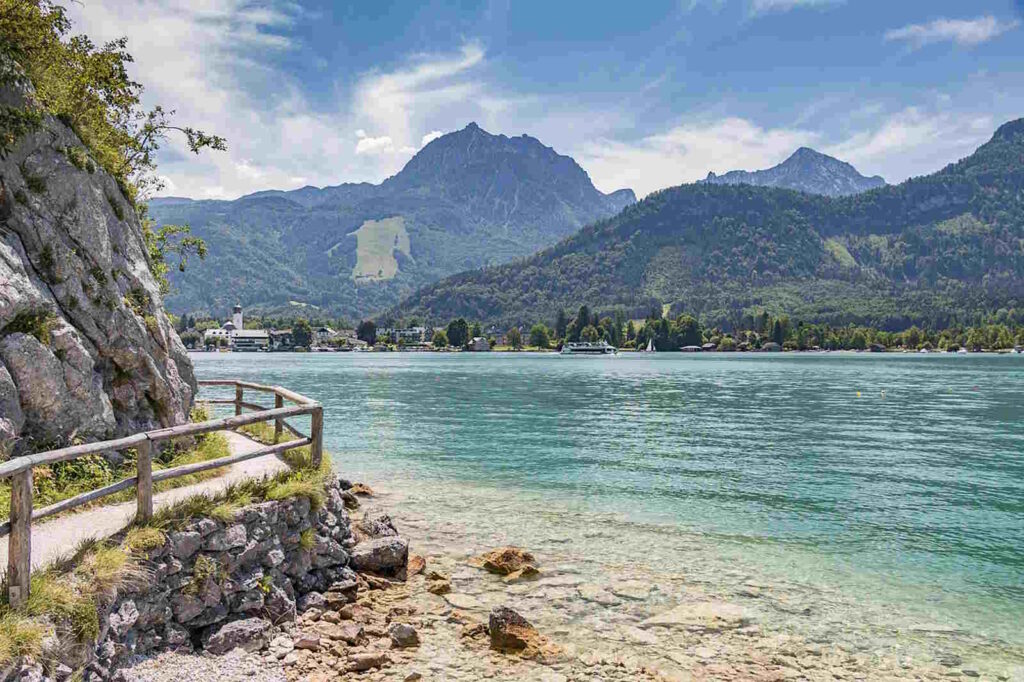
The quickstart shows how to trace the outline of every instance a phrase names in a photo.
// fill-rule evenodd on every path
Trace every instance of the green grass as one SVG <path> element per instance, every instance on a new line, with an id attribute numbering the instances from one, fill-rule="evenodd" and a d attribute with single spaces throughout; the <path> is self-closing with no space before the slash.
<path id="1" fill-rule="evenodd" d="M 166 542 L 166 537 L 164 533 L 157 528 L 140 526 L 131 528 L 128 532 L 125 539 L 125 545 L 132 553 L 139 554 L 145 553 L 163 546 Z"/>
<path id="2" fill-rule="evenodd" d="M 317 469 L 309 468 L 307 455 L 305 467 L 293 468 L 268 477 L 244 479 L 230 484 L 216 494 L 195 494 L 156 511 L 148 526 L 165 531 L 182 530 L 192 519 L 201 517 L 214 518 L 226 523 L 232 521 L 239 509 L 250 504 L 266 501 L 275 501 L 299 497 L 309 498 L 313 510 L 322 507 L 325 496 L 325 487 L 332 473 L 328 457 L 324 457 L 321 467 Z M 296 458 L 301 465 L 302 458 Z"/>
<path id="3" fill-rule="evenodd" d="M 39 657 L 44 639 L 57 625 L 66 627 L 80 644 L 92 645 L 98 637 L 100 629 L 99 614 L 101 603 L 110 599 L 117 589 L 130 584 L 141 584 L 146 578 L 146 573 L 125 547 L 95 540 L 88 540 L 80 545 L 71 555 L 57 560 L 35 572 L 31 579 L 30 594 L 25 603 L 13 610 L 6 600 L 7 590 L 5 583 L 0 590 L 0 667 L 21 656 Z"/>

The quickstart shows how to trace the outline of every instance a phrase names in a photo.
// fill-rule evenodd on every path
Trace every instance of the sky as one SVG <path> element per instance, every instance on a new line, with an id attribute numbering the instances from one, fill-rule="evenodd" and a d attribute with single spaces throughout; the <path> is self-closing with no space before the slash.
<path id="1" fill-rule="evenodd" d="M 228 151 L 191 155 L 180 140 L 171 139 L 157 155 L 166 195 L 226 199 L 261 190 L 381 180 L 397 172 L 426 142 L 474 121 L 492 134 L 529 135 L 578 161 L 601 191 L 630 187 L 639 195 L 735 169 L 755 170 L 777 164 L 802 145 L 851 161 L 865 175 L 882 175 L 890 183 L 934 171 L 974 151 L 1001 123 L 1024 116 L 1024 0 L 617 0 L 365 1 L 344 3 L 319 0 L 82 0 L 69 6 L 76 29 L 98 41 L 128 36 L 133 76 L 145 85 L 144 103 L 176 110 L 176 121 L 227 137 Z"/>

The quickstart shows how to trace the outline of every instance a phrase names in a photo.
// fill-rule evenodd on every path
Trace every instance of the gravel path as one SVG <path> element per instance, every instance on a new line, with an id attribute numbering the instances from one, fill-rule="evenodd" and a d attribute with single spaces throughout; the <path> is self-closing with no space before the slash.
<path id="1" fill-rule="evenodd" d="M 145 658 L 131 667 L 122 670 L 125 682 L 243 682 L 285 682 L 285 677 L 280 668 L 266 666 L 261 659 L 239 649 L 218 657 L 167 652 L 154 657 Z"/>
<path id="2" fill-rule="evenodd" d="M 59 517 L 50 521 L 32 525 L 32 566 L 38 567 L 72 551 L 79 543 L 88 538 L 108 536 L 122 529 L 135 514 L 137 504 L 133 501 L 114 505 L 93 508 L 88 510 Z M 196 493 L 217 493 L 231 483 L 242 479 L 276 473 L 288 467 L 275 456 L 270 455 L 232 465 L 225 475 L 196 484 L 159 493 L 154 496 L 154 507 L 158 509 Z M 263 446 L 239 434 L 226 431 L 221 433 L 227 438 L 231 454 L 252 451 Z M 0 566 L 7 566 L 8 542 L 0 542 Z"/>

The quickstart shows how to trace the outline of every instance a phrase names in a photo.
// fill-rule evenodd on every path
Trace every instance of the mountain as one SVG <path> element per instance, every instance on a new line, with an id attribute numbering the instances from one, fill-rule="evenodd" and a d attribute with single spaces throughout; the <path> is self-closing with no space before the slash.
<path id="1" fill-rule="evenodd" d="M 520 262 L 456 275 L 417 292 L 393 312 L 441 322 L 460 316 L 505 324 L 553 320 L 559 309 L 572 310 L 583 303 L 602 310 L 621 305 L 636 317 L 666 305 L 700 314 L 707 323 L 727 324 L 760 307 L 804 320 L 843 324 L 857 322 L 892 329 L 919 323 L 945 325 L 955 318 L 968 319 L 981 312 L 1024 305 L 1024 121 L 1006 123 L 972 155 L 933 174 L 851 196 L 834 198 L 769 187 L 694 183 L 656 192 L 614 217 L 589 226 L 560 243 Z"/>
<path id="2" fill-rule="evenodd" d="M 279 308 L 293 302 L 316 305 L 337 314 L 357 317 L 393 304 L 422 285 L 461 270 L 510 261 L 557 242 L 587 224 L 615 214 L 637 200 L 630 189 L 605 195 L 595 188 L 586 172 L 571 158 L 557 153 L 530 136 L 491 135 L 472 122 L 466 128 L 431 141 L 396 174 L 380 184 L 352 183 L 332 187 L 260 192 L 232 201 L 153 200 L 149 211 L 159 224 L 187 224 L 208 243 L 210 256 L 203 262 L 192 262 L 185 273 L 174 273 L 167 307 L 173 311 L 207 311 L 220 314 L 237 301 L 248 307 Z"/>
<path id="3" fill-rule="evenodd" d="M 732 171 L 720 176 L 710 172 L 704 182 L 711 184 L 744 184 L 789 189 L 834 197 L 850 195 L 885 186 L 885 180 L 879 176 L 867 177 L 862 175 L 850 164 L 806 147 L 801 147 L 782 163 L 768 169 L 751 172 L 738 170 Z"/>

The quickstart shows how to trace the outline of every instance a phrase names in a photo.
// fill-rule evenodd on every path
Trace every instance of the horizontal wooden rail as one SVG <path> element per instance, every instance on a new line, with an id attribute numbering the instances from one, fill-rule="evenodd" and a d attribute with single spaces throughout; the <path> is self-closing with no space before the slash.
<path id="1" fill-rule="evenodd" d="M 210 460 L 157 471 L 152 474 L 153 481 L 157 482 L 226 466 L 264 456 L 281 454 L 288 450 L 309 445 L 313 442 L 311 438 L 302 438 L 271 446 L 264 447 L 247 453 L 242 453 L 214 460 Z"/>
<path id="2" fill-rule="evenodd" d="M 132 477 L 108 485 L 61 501 L 51 505 L 33 511 L 32 516 L 33 522 L 79 507 L 106 496 L 111 495 L 126 489 L 135 487 L 137 483 L 137 477 Z M 11 525 L 9 521 L 0 524 L 0 537 L 6 536 L 10 533 Z"/>
<path id="3" fill-rule="evenodd" d="M 235 398 L 198 400 L 213 404 L 234 404 L 236 415 L 153 430 L 117 439 L 73 446 L 16 458 L 0 464 L 0 478 L 11 478 L 10 521 L 0 524 L 0 537 L 8 536 L 8 566 L 7 579 L 9 603 L 14 609 L 23 604 L 29 595 L 31 564 L 31 523 L 78 507 L 129 488 L 136 487 L 137 521 L 146 522 L 153 517 L 153 486 L 158 482 L 227 466 L 263 456 L 280 455 L 295 448 L 310 446 L 311 465 L 319 468 L 322 457 L 323 408 L 319 403 L 285 388 L 229 379 L 199 380 L 199 386 L 230 386 L 235 388 Z M 84 456 L 122 450 L 132 448 L 137 452 L 137 475 L 75 496 L 33 511 L 33 467 L 77 459 Z M 248 452 L 156 471 L 152 469 L 154 445 L 163 441 L 236 428 L 273 420 L 275 427 L 275 444 Z M 244 400 L 244 390 L 274 394 L 275 406 L 271 408 Z M 312 432 L 307 436 L 287 422 L 285 418 L 310 414 Z M 294 435 L 297 439 L 277 444 L 285 430 Z M 285 399 L 295 405 L 284 408 Z M 242 413 L 245 408 L 254 412 Z"/>

